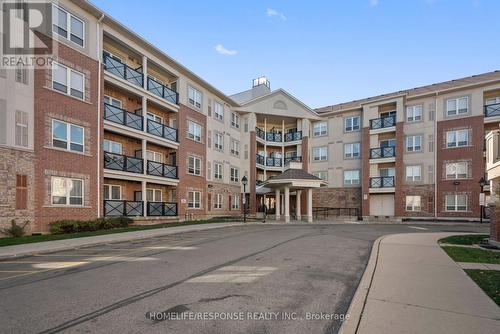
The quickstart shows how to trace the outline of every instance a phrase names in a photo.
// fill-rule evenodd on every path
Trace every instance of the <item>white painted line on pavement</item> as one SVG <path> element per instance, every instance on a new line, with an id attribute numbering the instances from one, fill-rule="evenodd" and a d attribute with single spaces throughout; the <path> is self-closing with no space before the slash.
<path id="1" fill-rule="evenodd" d="M 254 281 L 261 277 L 269 274 L 278 268 L 272 267 L 241 266 L 227 266 L 217 270 L 213 273 L 193 278 L 187 281 L 193 283 L 249 283 Z"/>
<path id="2" fill-rule="evenodd" d="M 428 228 L 419 227 L 413 226 L 408 226 L 408 228 L 411 228 L 419 230 L 428 230 Z"/>

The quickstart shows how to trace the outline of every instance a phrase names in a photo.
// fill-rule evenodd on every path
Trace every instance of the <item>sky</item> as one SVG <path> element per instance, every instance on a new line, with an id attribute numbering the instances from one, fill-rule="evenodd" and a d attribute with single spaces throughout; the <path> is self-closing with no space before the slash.
<path id="1" fill-rule="evenodd" d="M 229 95 L 251 88 L 252 79 L 264 75 L 269 79 L 272 89 L 283 88 L 311 107 L 315 108 L 491 71 L 500 69 L 500 0 L 356 0 L 304 1 L 284 0 L 264 1 L 144 0 L 138 5 L 138 0 L 90 0 L 96 5 L 217 88 Z"/>

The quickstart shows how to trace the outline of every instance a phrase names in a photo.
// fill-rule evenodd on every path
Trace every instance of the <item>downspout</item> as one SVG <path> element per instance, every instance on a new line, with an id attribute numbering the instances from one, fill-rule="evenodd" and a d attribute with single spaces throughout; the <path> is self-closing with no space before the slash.
<path id="1" fill-rule="evenodd" d="M 437 137 L 437 119 L 438 115 L 437 112 L 437 108 L 438 92 L 436 92 L 435 95 L 435 107 L 434 124 L 435 122 L 434 131 L 434 163 L 435 163 L 434 168 L 434 186 L 435 184 L 434 191 L 434 218 L 437 219 L 438 194 L 437 173 L 437 162 L 438 164 L 437 157 L 438 143 L 440 142 Z"/>
<path id="2" fill-rule="evenodd" d="M 97 48 L 98 70 L 98 90 L 97 95 L 98 99 L 97 106 L 97 122 L 98 126 L 97 131 L 97 217 L 100 218 L 101 216 L 101 211 L 100 209 L 101 205 L 101 185 L 100 181 L 101 173 L 101 135 L 100 137 L 101 131 L 101 86 L 102 60 L 101 41 L 102 21 L 105 16 L 103 13 L 97 22 L 96 40 Z"/>

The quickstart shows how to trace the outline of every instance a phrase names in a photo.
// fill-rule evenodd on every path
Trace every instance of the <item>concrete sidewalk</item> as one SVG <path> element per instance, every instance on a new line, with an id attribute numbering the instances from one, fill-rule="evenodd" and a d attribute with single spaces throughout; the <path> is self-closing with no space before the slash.
<path id="1" fill-rule="evenodd" d="M 133 240 L 167 235 L 186 232 L 205 230 L 233 226 L 240 226 L 244 223 L 212 223 L 161 228 L 138 231 L 118 233 L 97 236 L 41 242 L 0 247 L 0 259 L 20 256 L 24 256 L 39 253 L 45 253 L 77 248 L 79 247 L 110 243 Z"/>
<path id="2" fill-rule="evenodd" d="M 349 309 L 351 319 L 346 320 L 339 333 L 377 334 L 398 333 L 416 333 L 435 334 L 455 333 L 473 334 L 500 333 L 500 309 L 439 246 L 437 240 L 444 237 L 461 233 L 424 233 L 420 234 L 401 234 L 382 237 L 375 243 L 368 266 Z"/>

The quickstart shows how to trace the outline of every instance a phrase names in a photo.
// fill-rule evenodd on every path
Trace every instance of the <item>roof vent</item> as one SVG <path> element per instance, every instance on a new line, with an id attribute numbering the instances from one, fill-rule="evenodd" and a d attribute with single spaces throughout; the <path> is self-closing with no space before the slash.
<path id="1" fill-rule="evenodd" d="M 270 88 L 270 83 L 268 79 L 264 76 L 262 76 L 252 80 L 253 81 L 252 88 L 261 85 L 265 85 L 269 90 Z"/>

